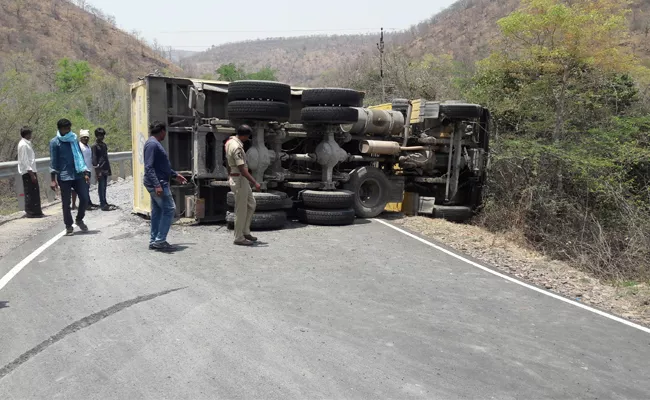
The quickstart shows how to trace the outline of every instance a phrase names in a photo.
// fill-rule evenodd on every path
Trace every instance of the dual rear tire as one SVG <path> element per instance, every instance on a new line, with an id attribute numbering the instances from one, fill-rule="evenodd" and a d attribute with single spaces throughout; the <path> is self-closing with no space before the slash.
<path id="1" fill-rule="evenodd" d="M 288 197 L 286 193 L 274 191 L 268 192 L 252 192 L 256 202 L 256 209 L 251 221 L 251 231 L 274 230 L 278 230 L 284 228 L 287 223 L 287 215 L 285 210 L 293 206 L 293 202 Z M 226 220 L 228 229 L 233 230 L 235 221 L 235 214 L 233 210 L 235 205 L 235 197 L 233 192 L 227 192 L 227 204 L 231 210 L 226 213 Z"/>
<path id="2" fill-rule="evenodd" d="M 343 226 L 353 224 L 355 219 L 355 212 L 352 206 L 354 202 L 354 193 L 347 191 L 323 191 L 307 190 L 302 193 L 302 201 L 304 207 L 297 210 L 299 220 L 304 223 L 314 225 Z"/>
<path id="3" fill-rule="evenodd" d="M 348 124 L 357 122 L 359 111 L 353 107 L 361 107 L 363 99 L 363 94 L 355 90 L 342 88 L 320 88 L 316 89 L 310 89 L 302 91 L 302 101 L 303 107 L 301 111 L 301 119 L 303 123 L 309 125 Z"/>
<path id="4" fill-rule="evenodd" d="M 283 83 L 268 81 L 245 80 L 232 82 L 228 86 L 228 96 L 227 115 L 230 120 L 239 121 L 270 121 L 285 122 L 289 121 L 290 115 L 291 86 Z"/>

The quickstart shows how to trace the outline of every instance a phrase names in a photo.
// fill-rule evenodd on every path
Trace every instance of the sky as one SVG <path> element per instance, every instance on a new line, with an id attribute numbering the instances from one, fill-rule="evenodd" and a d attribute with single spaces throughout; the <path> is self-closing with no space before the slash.
<path id="1" fill-rule="evenodd" d="M 389 0 L 325 0 L 320 2 L 305 0 L 162 0 L 88 0 L 90 4 L 116 17 L 119 28 L 130 32 L 137 29 L 150 43 L 155 39 L 162 45 L 187 50 L 201 51 L 213 45 L 269 37 L 327 34 L 348 34 L 378 32 L 382 26 L 388 34 L 394 30 L 401 30 L 426 19 L 452 4 L 457 0 L 411 0 L 404 2 Z"/>

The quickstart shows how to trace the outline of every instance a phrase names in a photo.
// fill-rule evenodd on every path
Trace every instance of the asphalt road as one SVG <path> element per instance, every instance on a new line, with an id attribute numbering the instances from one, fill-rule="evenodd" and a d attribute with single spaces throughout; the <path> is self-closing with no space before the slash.
<path id="1" fill-rule="evenodd" d="M 286 230 L 258 235 L 269 244 L 250 249 L 231 246 L 231 233 L 220 226 L 174 227 L 169 238 L 185 249 L 171 256 L 147 251 L 148 223 L 122 212 L 92 213 L 87 219 L 92 234 L 63 237 L 40 254 L 0 290 L 0 399 L 469 399 L 650 399 L 650 334 L 565 303 L 497 277 L 399 233 L 376 221 L 338 228 L 293 226 Z M 0 258 L 0 278 L 37 248 L 62 230 L 57 224 Z"/>

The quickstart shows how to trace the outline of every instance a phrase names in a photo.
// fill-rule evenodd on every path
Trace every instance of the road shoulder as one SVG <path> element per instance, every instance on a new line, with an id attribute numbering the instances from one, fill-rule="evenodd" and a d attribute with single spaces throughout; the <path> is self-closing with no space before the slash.
<path id="1" fill-rule="evenodd" d="M 650 288 L 647 284 L 634 282 L 605 282 L 596 278 L 561 261 L 551 260 L 537 252 L 517 244 L 515 240 L 505 235 L 495 234 L 476 226 L 452 223 L 444 220 L 421 217 L 390 218 L 392 224 L 420 234 L 482 262 L 489 264 L 499 271 L 560 295 L 611 313 L 645 326 L 650 326 Z"/>

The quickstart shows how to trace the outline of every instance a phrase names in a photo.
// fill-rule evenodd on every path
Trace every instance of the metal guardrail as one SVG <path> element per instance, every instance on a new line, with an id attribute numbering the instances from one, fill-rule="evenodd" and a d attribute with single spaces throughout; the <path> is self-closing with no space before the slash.
<path id="1" fill-rule="evenodd" d="M 21 177 L 18 172 L 18 161 L 4 162 L 0 163 L 0 180 L 14 178 L 14 189 L 18 199 L 18 206 L 21 211 L 24 207 L 24 191 Z M 54 201 L 54 193 L 49 189 L 50 175 L 49 170 L 50 158 L 40 158 L 36 160 L 36 166 L 39 179 L 39 184 L 41 187 L 41 195 L 45 194 L 50 201 Z M 132 160 L 132 152 L 123 152 L 109 153 L 109 159 L 112 165 L 117 163 L 119 172 L 116 174 L 114 168 L 112 179 L 125 178 L 132 174 L 132 169 L 127 170 L 124 163 Z M 95 184 L 94 175 L 92 184 Z"/>

